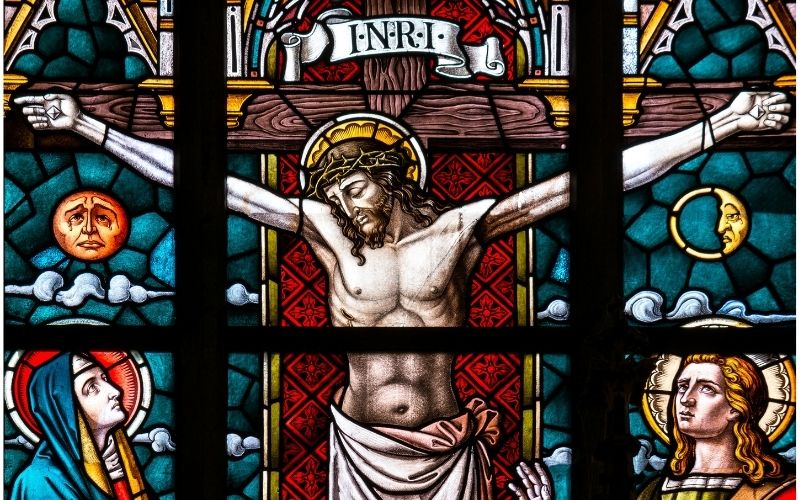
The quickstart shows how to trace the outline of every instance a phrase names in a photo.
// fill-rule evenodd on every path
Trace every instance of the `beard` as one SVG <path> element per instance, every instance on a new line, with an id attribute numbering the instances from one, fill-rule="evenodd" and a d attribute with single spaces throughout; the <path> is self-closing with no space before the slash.
<path id="1" fill-rule="evenodd" d="M 368 208 L 360 209 L 359 214 L 356 218 L 363 217 L 367 220 L 362 224 L 358 223 L 355 219 L 352 221 L 358 233 L 363 237 L 364 241 L 369 247 L 373 249 L 382 247 L 385 239 L 386 231 L 390 218 L 392 210 L 392 199 L 388 194 L 384 194 L 382 198 L 379 200 L 376 208 Z M 363 228 L 366 226 L 370 226 L 368 231 Z"/>

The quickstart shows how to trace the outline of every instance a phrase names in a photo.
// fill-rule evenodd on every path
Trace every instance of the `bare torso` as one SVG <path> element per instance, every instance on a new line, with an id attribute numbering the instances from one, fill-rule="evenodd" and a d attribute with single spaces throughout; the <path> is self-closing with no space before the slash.
<path id="1" fill-rule="evenodd" d="M 371 327 L 438 327 L 461 326 L 465 323 L 468 278 L 484 249 L 474 235 L 477 225 L 494 200 L 483 200 L 444 212 L 428 227 L 415 226 L 408 218 L 402 232 L 390 226 L 383 247 L 361 249 L 366 261 L 361 265 L 351 253 L 352 242 L 341 233 L 326 204 L 304 202 L 305 223 L 303 235 L 309 242 L 329 276 L 329 304 L 332 323 L 336 326 Z M 361 423 L 392 425 L 415 428 L 437 419 L 453 416 L 458 412 L 458 405 L 453 391 L 451 373 L 452 355 L 444 353 L 349 353 L 348 383 L 342 404 L 343 412 Z M 403 217 L 396 207 L 391 217 Z"/>

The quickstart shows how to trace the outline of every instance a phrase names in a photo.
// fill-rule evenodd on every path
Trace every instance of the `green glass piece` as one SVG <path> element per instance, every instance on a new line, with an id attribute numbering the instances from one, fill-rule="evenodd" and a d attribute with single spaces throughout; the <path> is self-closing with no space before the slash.
<path id="1" fill-rule="evenodd" d="M 247 498 L 255 500 L 255 499 L 262 498 L 260 493 L 261 487 L 261 475 L 255 475 L 249 483 L 243 490 L 243 493 Z"/>
<path id="2" fill-rule="evenodd" d="M 674 300 L 684 289 L 685 282 L 692 260 L 678 249 L 676 245 L 669 244 L 651 253 L 651 272 L 650 283 L 652 287 L 662 292 L 667 298 L 667 302 Z"/>
<path id="3" fill-rule="evenodd" d="M 172 355 L 169 353 L 161 353 L 147 352 L 146 356 L 153 378 L 156 389 L 170 392 L 174 390 L 174 370 L 172 360 Z"/>
<path id="4" fill-rule="evenodd" d="M 229 153 L 227 156 L 227 166 L 230 173 L 234 176 L 253 181 L 260 182 L 261 174 L 260 155 L 249 153 Z"/>
<path id="5" fill-rule="evenodd" d="M 75 57 L 90 65 L 94 64 L 97 56 L 91 32 L 83 29 L 73 28 L 69 28 L 67 34 L 67 45 L 69 53 Z"/>
<path id="6" fill-rule="evenodd" d="M 702 32 L 696 25 L 688 25 L 676 34 L 673 41 L 673 48 L 672 53 L 683 63 L 684 67 L 689 67 L 704 57 L 710 50 Z"/>
<path id="7" fill-rule="evenodd" d="M 684 80 L 688 77 L 686 74 L 671 54 L 662 54 L 655 57 L 649 68 L 649 73 L 657 78 L 665 80 Z"/>
<path id="8" fill-rule="evenodd" d="M 748 242 L 769 257 L 775 259 L 781 259 L 795 254 L 794 240 L 795 241 L 796 218 L 794 214 L 777 214 L 757 212 L 752 215 Z"/>
<path id="9" fill-rule="evenodd" d="M 769 51 L 766 56 L 765 69 L 765 77 L 773 77 L 794 74 L 794 70 L 791 64 L 783 54 L 775 51 Z"/>
<path id="10" fill-rule="evenodd" d="M 30 202 L 26 201 L 21 204 L 11 212 L 6 215 L 5 222 L 6 231 L 14 229 L 28 219 L 33 214 L 33 210 L 31 206 Z"/>
<path id="11" fill-rule="evenodd" d="M 8 213 L 13 208 L 23 199 L 24 195 L 23 191 L 10 179 L 6 177 L 4 180 L 3 201 L 4 205 L 4 213 Z"/>
<path id="12" fill-rule="evenodd" d="M 158 214 L 153 212 L 149 212 L 137 217 L 132 218 L 130 234 L 128 241 L 130 247 L 145 251 L 149 251 L 162 236 L 168 227 L 168 223 Z"/>
<path id="13" fill-rule="evenodd" d="M 752 311 L 769 313 L 770 312 L 778 312 L 780 309 L 774 298 L 768 288 L 762 286 L 762 288 L 751 294 L 746 298 Z"/>
<path id="14" fill-rule="evenodd" d="M 130 81 L 134 81 L 142 79 L 153 74 L 152 73 L 147 65 L 142 58 L 137 55 L 129 55 L 124 58 L 125 78 Z"/>
<path id="15" fill-rule="evenodd" d="M 716 302 L 713 297 L 730 297 L 734 295 L 734 290 L 733 285 L 727 272 L 724 265 L 720 262 L 711 262 L 699 261 L 692 267 L 689 283 L 690 288 L 703 290 L 709 292 L 713 302 Z M 718 306 L 722 304 L 714 304 Z"/>
<path id="16" fill-rule="evenodd" d="M 24 297 L 5 295 L 4 308 L 6 323 L 11 319 L 15 319 L 27 323 L 27 317 L 36 305 L 36 302 L 32 299 Z M 8 281 L 8 274 L 6 274 L 7 278 Z"/>
<path id="17" fill-rule="evenodd" d="M 732 77 L 735 79 L 753 78 L 763 75 L 764 61 L 764 57 L 766 50 L 766 43 L 761 41 L 747 50 L 736 56 L 732 60 Z"/>
<path id="18" fill-rule="evenodd" d="M 718 29 L 728 24 L 729 20 L 724 16 L 716 4 L 713 0 L 695 0 L 692 5 L 695 22 L 699 24 L 706 31 L 710 31 Z"/>
<path id="19" fill-rule="evenodd" d="M 31 188 L 41 182 L 44 178 L 42 170 L 33 154 L 25 152 L 7 152 L 4 153 L 4 167 L 6 174 L 12 177 L 21 188 Z"/>
<path id="20" fill-rule="evenodd" d="M 676 170 L 683 172 L 693 172 L 697 170 L 704 165 L 704 163 L 710 155 L 707 153 L 703 153 L 696 156 L 680 165 Z"/>
<path id="21" fill-rule="evenodd" d="M 795 260 L 783 262 L 774 266 L 770 279 L 774 286 L 780 300 L 789 310 L 794 311 L 794 305 L 796 302 L 796 287 Z"/>
<path id="22" fill-rule="evenodd" d="M 641 251 L 628 241 L 626 239 L 623 244 L 624 266 L 625 264 L 624 275 L 624 295 L 627 297 L 639 290 L 645 287 L 647 274 L 647 257 L 645 253 Z"/>
<path id="23" fill-rule="evenodd" d="M 763 32 L 754 24 L 748 23 L 743 23 L 723 29 L 709 35 L 709 40 L 715 51 L 719 52 L 725 56 L 732 56 L 738 54 L 757 42 L 763 40 L 764 36 Z"/>
<path id="24" fill-rule="evenodd" d="M 538 234 L 535 240 L 536 250 L 536 273 L 537 277 L 546 277 L 552 268 L 559 251 L 559 245 L 545 233 Z"/>
<path id="25" fill-rule="evenodd" d="M 99 54 L 115 57 L 120 57 L 126 53 L 127 49 L 125 41 L 121 33 L 115 28 L 110 25 L 97 25 L 93 27 L 94 36 L 97 43 L 97 47 Z"/>
<path id="26" fill-rule="evenodd" d="M 59 319 L 64 319 L 70 316 L 70 310 L 63 307 L 55 305 L 38 305 L 30 319 L 30 324 L 35 325 L 46 324 Z"/>
<path id="27" fill-rule="evenodd" d="M 121 306 L 111 305 L 92 299 L 88 299 L 77 311 L 78 316 L 84 317 L 88 317 L 110 323 L 112 322 L 119 311 L 120 307 Z"/>
<path id="28" fill-rule="evenodd" d="M 149 301 L 140 307 L 140 312 L 144 315 L 147 320 L 156 325 L 171 325 L 174 319 L 174 307 L 170 299 L 156 299 Z"/>
<path id="29" fill-rule="evenodd" d="M 693 79 L 701 80 L 720 79 L 728 77 L 730 70 L 728 60 L 717 54 L 711 53 L 690 68 L 689 73 Z"/>
<path id="30" fill-rule="evenodd" d="M 119 170 L 120 166 L 107 155 L 102 153 L 87 153 L 77 152 L 74 157 L 81 183 L 84 187 L 89 187 L 103 189 L 107 189 Z"/>
<path id="31" fill-rule="evenodd" d="M 246 219 L 237 215 L 230 215 L 228 218 L 228 241 L 227 245 L 228 251 L 228 256 L 234 256 L 240 253 L 245 252 L 257 247 L 259 235 L 258 226 Z"/>
<path id="32" fill-rule="evenodd" d="M 696 186 L 697 181 L 694 175 L 684 174 L 677 172 L 667 176 L 653 185 L 652 189 L 653 197 L 656 201 L 663 203 L 669 206 L 673 205 L 680 197 L 691 189 Z"/>
<path id="33" fill-rule="evenodd" d="M 774 176 L 769 177 L 753 179 L 741 192 L 754 212 L 795 213 L 795 194 L 780 177 Z"/>
<path id="34" fill-rule="evenodd" d="M 229 258 L 227 266 L 227 276 L 229 281 L 243 283 L 250 292 L 255 292 L 260 285 L 258 279 L 260 275 L 260 255 L 254 251 L 253 253 L 245 254 L 238 258 Z"/>
<path id="35" fill-rule="evenodd" d="M 783 173 L 783 176 L 792 188 L 796 188 L 796 161 L 794 157 L 787 166 Z"/>
<path id="36" fill-rule="evenodd" d="M 744 294 L 749 294 L 762 286 L 769 278 L 771 270 L 770 266 L 755 253 L 745 246 L 742 246 L 736 251 L 729 255 L 727 259 L 726 264 L 730 272 L 730 276 L 739 293 Z"/>
<path id="37" fill-rule="evenodd" d="M 124 274 L 132 280 L 137 282 L 143 279 L 147 273 L 147 255 L 128 248 L 124 248 L 108 260 L 108 265 L 111 272 L 115 274 L 120 273 Z"/>
<path id="38" fill-rule="evenodd" d="M 646 189 L 640 189 L 624 194 L 623 210 L 623 220 L 626 225 L 630 222 L 631 218 L 638 214 L 645 205 L 650 201 L 649 194 Z"/>
<path id="39" fill-rule="evenodd" d="M 157 278 L 169 286 L 175 287 L 175 237 L 174 230 L 170 230 L 159 242 L 152 251 L 150 261 L 150 272 Z"/>
<path id="40" fill-rule="evenodd" d="M 115 324 L 126 326 L 144 326 L 147 324 L 129 308 L 125 308 L 119 315 L 115 321 Z"/>
<path id="41" fill-rule="evenodd" d="M 228 356 L 228 364 L 240 370 L 250 374 L 254 378 L 259 377 L 262 366 L 261 360 L 262 356 L 258 354 L 242 353 L 230 353 Z"/>
<path id="42" fill-rule="evenodd" d="M 658 245 L 667 239 L 667 210 L 661 206 L 653 205 L 636 218 L 635 222 L 630 226 L 626 233 L 630 239 L 645 247 L 652 248 Z"/>
<path id="43" fill-rule="evenodd" d="M 170 454 L 160 454 L 153 457 L 151 462 L 146 467 L 145 476 L 149 485 L 157 492 L 174 489 L 174 477 L 176 472 L 173 468 L 174 460 L 174 455 Z"/>
<path id="44" fill-rule="evenodd" d="M 767 151 L 754 151 L 746 152 L 745 155 L 754 173 L 759 174 L 778 172 L 783 169 L 792 154 L 792 151 L 784 150 L 769 150 Z M 795 161 L 793 157 L 791 161 Z"/>
<path id="45" fill-rule="evenodd" d="M 38 54 L 28 52 L 21 55 L 14 61 L 12 72 L 22 74 L 28 76 L 38 76 L 45 62 Z"/>
<path id="46" fill-rule="evenodd" d="M 36 48 L 45 60 L 47 61 L 66 51 L 67 40 L 65 28 L 57 24 L 52 24 L 42 29 L 36 41 Z"/>
<path id="47" fill-rule="evenodd" d="M 69 24 L 88 25 L 88 20 L 85 15 L 86 11 L 82 0 L 60 0 L 57 3 L 56 17 L 60 22 Z"/>
<path id="48" fill-rule="evenodd" d="M 24 283 L 20 281 L 34 275 L 34 270 L 27 261 L 22 257 L 6 242 L 4 242 L 3 265 L 5 279 L 7 283 L 13 283 L 21 285 L 30 285 L 31 283 Z"/>
<path id="49" fill-rule="evenodd" d="M 730 190 L 736 191 L 740 189 L 750 177 L 750 173 L 745 162 L 740 153 L 732 152 L 721 152 L 712 155 L 700 173 L 700 180 L 702 184 L 709 185 L 717 185 Z"/>
<path id="50" fill-rule="evenodd" d="M 129 216 L 137 214 L 151 209 L 155 204 L 155 188 L 151 183 L 140 176 L 127 169 L 123 169 L 114 185 L 112 189 L 114 194 L 116 194 L 129 212 Z"/>
<path id="51" fill-rule="evenodd" d="M 43 72 L 43 76 L 47 78 L 58 79 L 76 79 L 88 77 L 90 73 L 89 69 L 84 63 L 73 57 L 65 55 L 57 58 L 47 63 Z"/>
<path id="52" fill-rule="evenodd" d="M 40 153 L 39 156 L 46 172 L 49 177 L 58 172 L 74 164 L 74 157 L 68 153 L 46 152 L 48 153 Z"/>
<path id="53" fill-rule="evenodd" d="M 545 152 L 543 153 L 536 153 L 534 162 L 535 168 L 535 179 L 545 179 L 550 177 L 567 169 L 567 155 L 562 152 Z"/>
<path id="54" fill-rule="evenodd" d="M 96 24 L 105 22 L 107 17 L 107 3 L 102 0 L 84 0 L 84 4 L 90 21 Z"/>
<path id="55" fill-rule="evenodd" d="M 244 483 L 254 475 L 258 471 L 260 464 L 260 453 L 251 452 L 236 460 L 228 460 L 228 473 L 227 480 L 228 488 L 234 490 L 239 490 Z"/>
<path id="56" fill-rule="evenodd" d="M 112 57 L 99 57 L 96 65 L 93 71 L 93 77 L 98 80 L 104 80 L 108 81 L 117 80 L 124 78 L 124 67 L 121 59 L 119 59 Z"/>
<path id="57" fill-rule="evenodd" d="M 228 372 L 228 407 L 236 407 L 241 406 L 244 400 L 246 392 L 253 382 L 251 378 L 235 370 L 229 369 Z"/>
<path id="58" fill-rule="evenodd" d="M 684 239 L 689 246 L 697 250 L 712 252 L 722 249 L 722 244 L 717 233 L 717 227 L 720 218 L 719 201 L 714 195 L 697 197 L 685 204 L 678 220 L 678 227 Z"/>
<path id="59" fill-rule="evenodd" d="M 158 204 L 158 208 L 163 212 L 172 212 L 173 208 L 173 198 L 172 191 L 162 187 L 157 188 Z"/>

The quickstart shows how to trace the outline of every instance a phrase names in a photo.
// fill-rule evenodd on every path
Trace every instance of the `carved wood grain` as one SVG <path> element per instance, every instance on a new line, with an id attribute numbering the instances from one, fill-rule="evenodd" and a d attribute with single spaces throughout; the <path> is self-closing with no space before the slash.
<path id="1" fill-rule="evenodd" d="M 417 91 L 425 85 L 427 74 L 425 57 L 420 56 L 391 56 L 393 57 L 370 58 L 363 60 L 363 78 L 366 91 L 391 92 L 400 90 L 411 91 Z M 427 13 L 426 0 L 397 0 L 390 2 L 383 0 L 365 0 L 365 16 L 370 17 L 407 14 L 414 15 L 423 15 Z M 368 95 L 369 110 L 393 116 L 399 116 L 412 99 L 412 95 L 400 93 L 391 94 L 372 93 Z"/>

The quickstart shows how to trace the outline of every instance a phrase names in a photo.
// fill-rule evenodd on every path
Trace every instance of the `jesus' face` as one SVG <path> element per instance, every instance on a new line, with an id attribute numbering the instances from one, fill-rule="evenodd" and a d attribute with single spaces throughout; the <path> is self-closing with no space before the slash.
<path id="1" fill-rule="evenodd" d="M 357 171 L 345 177 L 338 183 L 333 183 L 324 190 L 329 203 L 341 211 L 365 238 L 366 242 L 372 247 L 378 246 L 382 243 L 392 210 L 393 199 L 379 184 L 375 182 L 363 171 Z"/>

